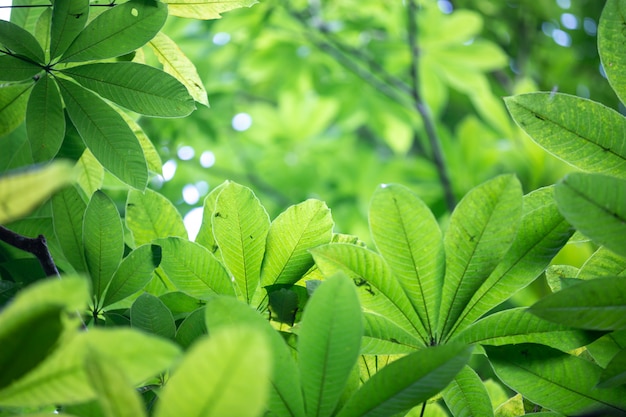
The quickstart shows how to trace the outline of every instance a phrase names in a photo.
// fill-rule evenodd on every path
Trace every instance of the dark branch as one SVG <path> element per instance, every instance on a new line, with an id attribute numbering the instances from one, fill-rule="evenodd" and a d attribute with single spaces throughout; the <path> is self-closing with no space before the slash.
<path id="1" fill-rule="evenodd" d="M 16 248 L 33 254 L 38 260 L 47 276 L 60 276 L 59 272 L 48 249 L 46 240 L 44 236 L 40 235 L 36 238 L 30 238 L 23 236 L 8 229 L 3 226 L 0 226 L 0 239 L 10 245 Z"/>

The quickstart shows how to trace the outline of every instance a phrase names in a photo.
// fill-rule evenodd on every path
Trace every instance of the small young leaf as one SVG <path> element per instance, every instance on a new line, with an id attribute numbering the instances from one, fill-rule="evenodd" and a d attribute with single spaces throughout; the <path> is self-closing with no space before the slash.
<path id="1" fill-rule="evenodd" d="M 0 176 L 0 210 L 0 224 L 5 224 L 25 216 L 47 199 L 56 191 L 70 183 L 73 178 L 73 169 L 71 164 L 66 161 L 55 161 L 48 165 L 38 167 L 12 174 Z"/>
<path id="2" fill-rule="evenodd" d="M 174 339 L 176 328 L 172 314 L 162 301 L 158 298 L 148 293 L 144 293 L 136 299 L 130 309 L 130 315 L 131 327 L 136 328 L 155 335 L 170 339 Z"/>
<path id="3" fill-rule="evenodd" d="M 135 293 L 143 288 L 152 278 L 153 271 L 160 265 L 162 257 L 161 249 L 158 245 L 147 244 L 139 247 L 131 252 L 124 258 L 115 272 L 110 282 L 102 301 L 101 305 L 105 307 L 123 299 Z"/>
<path id="4" fill-rule="evenodd" d="M 163 66 L 163 70 L 178 79 L 186 88 L 195 101 L 209 107 L 207 93 L 194 65 L 171 39 L 161 32 L 160 32 L 148 43 L 155 54 L 158 60 Z"/>
<path id="5" fill-rule="evenodd" d="M 455 417 L 462 417 L 481 416 L 488 417 L 494 415 L 489 396 L 483 383 L 480 378 L 472 368 L 466 365 L 456 376 L 444 391 L 443 396 L 446 404 Z"/>
<path id="6" fill-rule="evenodd" d="M 45 58 L 43 49 L 39 43 L 33 35 L 21 27 L 5 20 L 0 20 L 0 44 L 10 51 L 17 55 L 21 55 L 37 63 L 44 63 Z"/>
<path id="7" fill-rule="evenodd" d="M 159 117 L 182 117 L 187 115 L 195 109 L 193 98 L 189 95 L 185 86 L 172 76 L 160 70 L 147 65 L 130 62 L 119 62 L 115 63 L 95 63 L 72 67 L 61 71 L 70 76 L 80 84 L 121 106 L 143 115 Z"/>
<path id="8" fill-rule="evenodd" d="M 101 14 L 92 21 L 85 27 L 62 55 L 59 62 L 73 62 L 105 59 L 120 56 L 136 50 L 145 44 L 157 34 L 165 22 L 167 15 L 167 8 L 162 2 L 143 0 L 133 0 L 117 5 Z"/>
<path id="9" fill-rule="evenodd" d="M 599 245 L 603 245 L 621 255 L 626 257 L 626 180 L 595 174 L 573 173 L 565 177 L 555 188 L 555 198 L 560 211 L 568 222 Z"/>
<path id="10" fill-rule="evenodd" d="M 267 213 L 257 198 L 251 190 L 238 184 L 231 182 L 224 187 L 218 196 L 213 221 L 213 228 L 216 241 L 221 251 L 223 262 L 233 276 L 239 292 L 245 301 L 250 303 L 259 286 L 261 269 L 269 227 L 269 219 Z"/>
<path id="11" fill-rule="evenodd" d="M 83 200 L 78 191 L 75 187 L 68 187 L 52 197 L 52 218 L 55 234 L 61 248 L 65 257 L 76 271 L 83 272 L 87 272 L 87 267 L 83 242 L 83 221 L 85 212 L 87 205 Z"/>
<path id="12" fill-rule="evenodd" d="M 529 308 L 530 312 L 546 320 L 584 329 L 595 330 L 621 330 L 626 329 L 626 280 L 622 277 L 612 277 L 610 278 L 601 278 L 584 281 L 543 298 Z"/>
<path id="13" fill-rule="evenodd" d="M 255 0 L 182 0 L 165 0 L 171 15 L 182 17 L 197 19 L 218 19 L 222 17 L 221 13 L 229 11 L 233 9 L 244 7 L 250 7 L 259 2 Z"/>
<path id="14" fill-rule="evenodd" d="M 251 327 L 233 327 L 218 329 L 192 346 L 162 391 L 154 413 L 154 417 L 222 417 L 226 416 L 257 417 L 263 412 L 269 391 L 270 361 L 271 357 L 267 339 L 261 331 Z"/>
<path id="15" fill-rule="evenodd" d="M 50 32 L 50 59 L 53 60 L 65 52 L 68 47 L 84 27 L 87 21 L 89 12 L 89 0 L 67 0 L 53 3 L 52 12 L 52 18 Z"/>
<path id="16" fill-rule="evenodd" d="M 13 131 L 21 124 L 24 119 L 29 95 L 33 86 L 33 83 L 19 84 L 0 87 L 0 136 L 4 136 Z"/>
<path id="17" fill-rule="evenodd" d="M 363 332 L 362 318 L 357 295 L 352 282 L 342 273 L 329 278 L 319 286 L 305 308 L 302 319 L 298 340 L 298 367 L 300 372 L 307 416 L 330 416 L 337 405 L 352 370 L 358 358 Z"/>
<path id="18" fill-rule="evenodd" d="M 26 126 L 34 162 L 46 162 L 52 159 L 58 152 L 62 145 L 65 134 L 65 115 L 63 111 L 63 106 L 56 82 L 47 74 L 36 82 L 29 99 L 26 114 Z"/>
<path id="19" fill-rule="evenodd" d="M 148 243 L 156 239 L 173 236 L 187 238 L 187 232 L 183 222 L 182 217 L 173 204 L 161 194 L 147 188 L 144 192 L 133 190 L 129 190 L 126 206 L 126 224 L 128 228 L 132 233 L 136 245 Z"/>
<path id="20" fill-rule="evenodd" d="M 68 114 L 84 142 L 99 162 L 114 175 L 124 182 L 137 189 L 141 190 L 145 189 L 148 177 L 146 162 L 141 148 L 136 137 L 118 113 L 96 95 L 70 81 L 61 78 L 57 78 Z"/>
<path id="21" fill-rule="evenodd" d="M 92 280 L 94 296 L 100 298 L 122 259 L 124 251 L 124 234 L 122 222 L 114 202 L 103 192 L 97 191 L 92 197 L 87 206 L 84 217 L 83 234 L 83 241 L 86 263 Z"/>
<path id="22" fill-rule="evenodd" d="M 0 81 L 19 81 L 26 80 L 33 77 L 37 74 L 42 71 L 41 67 L 27 60 L 9 55 L 0 55 Z"/>

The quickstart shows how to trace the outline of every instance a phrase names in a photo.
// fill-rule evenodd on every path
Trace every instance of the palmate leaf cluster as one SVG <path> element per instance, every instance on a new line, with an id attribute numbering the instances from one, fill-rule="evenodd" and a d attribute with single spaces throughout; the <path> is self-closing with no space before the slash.
<path id="1" fill-rule="evenodd" d="M 173 1 L 168 4 L 132 0 L 90 17 L 93 8 L 83 2 L 58 2 L 35 18 L 33 35 L 15 22 L 0 25 L 2 75 L 11 83 L 0 87 L 5 106 L 0 115 L 14 124 L 24 116 L 33 161 L 55 161 L 0 177 L 0 220 L 2 237 L 12 230 L 27 235 L 44 234 L 62 277 L 45 277 L 34 259 L 7 245 L 0 246 L 0 415 L 131 416 L 341 416 L 561 416 L 592 412 L 615 416 L 626 413 L 625 311 L 626 301 L 624 235 L 624 117 L 598 103 L 554 92 L 512 96 L 505 100 L 515 122 L 541 146 L 579 169 L 558 183 L 525 194 L 515 174 L 499 175 L 470 190 L 443 222 L 417 194 L 401 184 L 383 184 L 373 194 L 367 212 L 372 243 L 369 247 L 356 236 L 338 234 L 327 203 L 315 198 L 290 206 L 272 218 L 252 189 L 229 180 L 214 188 L 204 199 L 202 223 L 197 237 L 191 241 L 177 207 L 157 191 L 146 188 L 149 162 L 159 171 L 156 153 L 127 110 L 152 117 L 179 117 L 192 110 L 199 92 L 174 65 L 164 64 L 165 72 L 134 62 L 112 59 L 148 44 L 165 57 L 176 47 L 159 31 L 168 12 L 185 17 L 215 18 L 229 7 L 218 1 L 210 8 Z M 620 46 L 624 44 L 622 0 L 608 0 L 600 25 L 599 49 L 611 87 L 623 98 Z M 577 231 L 599 247 L 581 268 L 550 264 Z M 529 307 L 512 307 L 506 301 L 544 274 L 553 293 Z M 55 156 L 71 145 L 72 128 L 83 144 L 77 168 Z M 126 184 L 116 188 L 103 186 L 103 168 Z M 494 380 L 488 380 L 475 359 L 482 358 L 491 367 Z M 480 85 L 483 74 L 474 74 L 472 86 Z M 441 76 L 456 79 L 453 68 Z"/>

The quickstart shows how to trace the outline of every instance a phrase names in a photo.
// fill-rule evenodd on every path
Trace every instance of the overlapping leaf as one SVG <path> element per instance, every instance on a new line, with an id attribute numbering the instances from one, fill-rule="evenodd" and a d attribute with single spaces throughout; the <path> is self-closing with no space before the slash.
<path id="1" fill-rule="evenodd" d="M 87 21 L 89 13 L 89 0 L 68 0 L 53 3 L 50 29 L 50 45 L 49 49 L 50 53 L 49 59 L 53 60 L 65 52 L 69 46 L 84 27 Z"/>
<path id="2" fill-rule="evenodd" d="M 15 130 L 23 121 L 30 92 L 33 84 L 31 83 L 20 84 L 5 86 L 0 89 L 0 136 L 3 136 Z"/>
<path id="3" fill-rule="evenodd" d="M 43 70 L 41 67 L 27 60 L 9 55 L 0 55 L 0 81 L 19 81 L 26 80 L 33 77 Z"/>
<path id="4" fill-rule="evenodd" d="M 63 106 L 58 88 L 56 84 L 47 73 L 39 79 L 35 84 L 28 101 L 26 112 L 26 127 L 34 162 L 47 162 L 55 156 L 61 147 L 65 133 L 65 117 L 63 111 Z"/>
<path id="5" fill-rule="evenodd" d="M 148 333 L 157 335 L 165 338 L 174 339 L 176 328 L 172 314 L 165 304 L 158 298 L 148 293 L 144 293 L 136 299 L 130 309 L 130 319 L 131 327 L 143 330 Z"/>
<path id="6" fill-rule="evenodd" d="M 126 206 L 126 224 L 132 233 L 136 245 L 140 245 L 151 242 L 156 239 L 173 236 L 186 238 L 187 234 L 182 217 L 173 204 L 161 194 L 147 188 L 143 193 L 136 190 L 129 191 Z"/>
<path id="7" fill-rule="evenodd" d="M 182 17 L 198 19 L 216 19 L 221 18 L 221 13 L 234 9 L 244 7 L 250 7 L 258 2 L 257 0 L 164 0 L 168 5 L 168 9 L 172 15 Z"/>
<path id="8" fill-rule="evenodd" d="M 626 73 L 623 68 L 626 64 L 626 60 L 622 52 L 622 47 L 626 39 L 626 35 L 623 29 L 626 22 L 624 15 L 624 2 L 621 0 L 610 0 L 605 3 L 599 23 L 598 32 L 598 50 L 604 71 L 612 87 L 622 102 L 626 102 Z"/>
<path id="9" fill-rule="evenodd" d="M 58 242 L 66 258 L 76 271 L 87 272 L 87 267 L 83 242 L 83 221 L 85 212 L 87 205 L 83 200 L 78 191 L 75 187 L 68 187 L 52 197 L 52 218 L 55 234 Z"/>
<path id="10" fill-rule="evenodd" d="M 0 20 L 0 44 L 15 54 L 23 56 L 38 63 L 43 63 L 45 59 L 44 56 L 44 52 L 41 46 L 34 36 L 26 30 L 15 24 L 4 20 Z"/>
<path id="11" fill-rule="evenodd" d="M 488 417 L 494 415 L 489 396 L 484 384 L 480 378 L 471 367 L 465 366 L 456 376 L 443 392 L 443 396 L 446 404 L 455 417 L 464 417 L 481 416 Z"/>

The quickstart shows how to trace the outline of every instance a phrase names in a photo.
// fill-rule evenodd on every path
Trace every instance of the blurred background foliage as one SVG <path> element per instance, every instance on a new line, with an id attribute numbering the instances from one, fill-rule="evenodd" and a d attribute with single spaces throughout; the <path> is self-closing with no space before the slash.
<path id="1" fill-rule="evenodd" d="M 195 64 L 209 94 L 210 108 L 202 107 L 185 119 L 140 119 L 140 123 L 157 147 L 164 161 L 164 174 L 150 184 L 174 202 L 191 225 L 206 194 L 227 178 L 253 188 L 273 217 L 287 206 L 312 197 L 324 199 L 332 210 L 338 232 L 355 234 L 368 241 L 366 210 L 374 188 L 381 183 L 403 183 L 411 188 L 444 220 L 449 211 L 424 124 L 412 96 L 410 28 L 407 2 L 364 0 L 264 0 L 252 7 L 229 12 L 221 20 L 205 21 L 170 18 L 164 30 Z M 472 187 L 500 173 L 516 172 L 527 192 L 556 181 L 571 169 L 536 146 L 515 126 L 507 113 L 501 97 L 529 91 L 554 90 L 593 99 L 617 109 L 618 101 L 602 74 L 596 46 L 596 27 L 604 2 L 593 0 L 513 0 L 494 2 L 487 0 L 417 1 L 416 37 L 419 93 L 427 105 L 441 143 L 453 194 L 458 200 Z"/>

